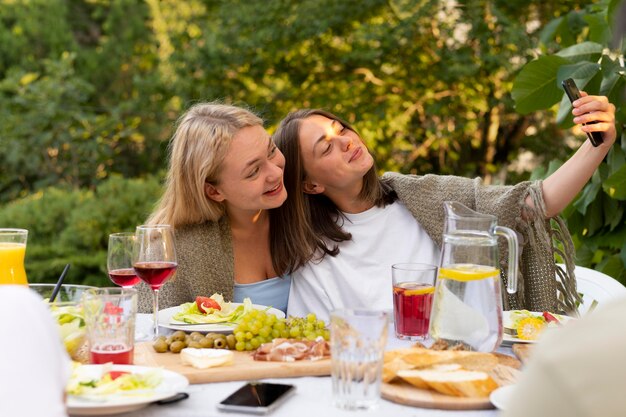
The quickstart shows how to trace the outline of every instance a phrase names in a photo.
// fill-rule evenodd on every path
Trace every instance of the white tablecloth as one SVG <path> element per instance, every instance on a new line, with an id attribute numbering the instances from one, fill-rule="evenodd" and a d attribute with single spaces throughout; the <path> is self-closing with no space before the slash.
<path id="1" fill-rule="evenodd" d="M 286 383 L 296 385 L 296 393 L 269 415 L 273 417 L 334 417 L 362 415 L 397 417 L 408 416 L 427 416 L 431 417 L 444 416 L 493 417 L 497 416 L 497 410 L 463 411 L 452 411 L 434 410 L 405 406 L 381 399 L 379 406 L 376 410 L 365 412 L 344 411 L 333 407 L 331 399 L 331 377 L 302 377 L 285 379 L 268 379 L 263 381 Z M 120 415 L 127 417 L 224 417 L 244 414 L 220 412 L 215 408 L 218 403 L 242 385 L 243 381 L 217 383 L 190 385 L 186 391 L 190 396 L 189 398 L 169 405 L 152 405 L 137 411 Z M 137 322 L 137 333 L 150 334 L 151 315 L 139 314 Z M 388 348 L 392 349 L 412 344 L 395 338 L 390 330 Z M 501 352 L 511 354 L 511 349 L 503 348 Z"/>

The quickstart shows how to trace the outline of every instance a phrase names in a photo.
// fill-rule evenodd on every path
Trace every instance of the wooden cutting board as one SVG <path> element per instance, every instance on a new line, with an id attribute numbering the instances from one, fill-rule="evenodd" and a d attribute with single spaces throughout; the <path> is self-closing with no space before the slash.
<path id="1" fill-rule="evenodd" d="M 241 381 L 254 380 L 268 378 L 284 378 L 304 376 L 315 376 L 330 375 L 331 365 L 330 359 L 316 361 L 270 362 L 255 361 L 248 352 L 234 352 L 234 364 L 205 369 L 198 369 L 181 363 L 180 355 L 168 352 L 164 353 L 156 353 L 149 342 L 135 344 L 134 364 L 142 366 L 161 367 L 178 373 L 186 377 L 191 384 L 197 384 L 214 382 Z"/>
<path id="2" fill-rule="evenodd" d="M 491 409 L 494 407 L 488 398 L 477 398 L 457 397 L 445 395 L 434 391 L 421 389 L 414 386 L 403 381 L 397 381 L 392 383 L 383 383 L 381 387 L 381 394 L 384 399 L 401 404 L 432 409 L 459 410 L 468 410 Z M 508 366 L 518 370 L 521 365 L 520 362 L 511 356 L 495 353 L 501 365 Z"/>
<path id="3" fill-rule="evenodd" d="M 532 351 L 534 347 L 532 344 L 513 344 L 512 346 L 512 350 L 516 357 L 523 363 L 527 363 L 529 357 L 532 353 Z"/>

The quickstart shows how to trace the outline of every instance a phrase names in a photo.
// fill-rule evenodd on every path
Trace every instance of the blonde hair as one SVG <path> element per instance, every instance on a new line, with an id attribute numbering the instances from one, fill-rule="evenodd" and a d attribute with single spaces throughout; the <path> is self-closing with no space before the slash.
<path id="1" fill-rule="evenodd" d="M 229 105 L 214 103 L 200 103 L 191 107 L 178 120 L 176 130 L 168 146 L 169 156 L 169 166 L 164 193 L 147 222 L 151 224 L 165 223 L 176 227 L 208 221 L 218 221 L 224 214 L 224 205 L 205 197 L 205 183 L 217 184 L 223 161 L 234 136 L 242 128 L 250 126 L 263 125 L 262 119 L 246 109 Z"/>

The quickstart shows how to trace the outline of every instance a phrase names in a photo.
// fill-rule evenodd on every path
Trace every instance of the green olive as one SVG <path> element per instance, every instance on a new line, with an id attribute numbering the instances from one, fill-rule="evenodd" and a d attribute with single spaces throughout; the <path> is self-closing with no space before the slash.
<path id="1" fill-rule="evenodd" d="M 177 340 L 172 343 L 169 348 L 172 353 L 179 353 L 182 349 L 186 347 L 184 342 L 183 341 L 179 341 Z"/>
<path id="2" fill-rule="evenodd" d="M 174 332 L 171 336 L 173 340 L 177 340 L 181 341 L 185 339 L 186 335 L 187 336 L 185 332 L 181 330 L 177 330 L 179 331 Z"/>
<path id="3" fill-rule="evenodd" d="M 192 340 L 199 340 L 199 338 L 203 338 L 204 336 L 203 334 L 195 331 L 189 335 Z"/>
<path id="4" fill-rule="evenodd" d="M 209 339 L 204 337 L 201 339 L 200 339 L 198 343 L 200 344 L 202 348 L 212 348 L 213 346 L 213 339 Z"/>
<path id="5" fill-rule="evenodd" d="M 168 344 L 166 343 L 165 339 L 158 339 L 154 342 L 153 346 L 154 350 L 158 353 L 162 353 L 167 352 L 168 348 Z"/>
<path id="6" fill-rule="evenodd" d="M 223 337 L 221 337 L 214 340 L 214 348 L 219 349 L 224 349 L 227 345 L 226 339 Z"/>
<path id="7" fill-rule="evenodd" d="M 226 340 L 228 347 L 228 349 L 233 350 L 235 349 L 236 343 L 236 339 L 234 335 L 235 334 L 229 334 L 226 336 Z"/>
<path id="8" fill-rule="evenodd" d="M 200 342 L 194 341 L 192 340 L 188 345 L 189 348 L 198 348 L 196 349 L 202 348 L 202 344 L 201 346 Z"/>

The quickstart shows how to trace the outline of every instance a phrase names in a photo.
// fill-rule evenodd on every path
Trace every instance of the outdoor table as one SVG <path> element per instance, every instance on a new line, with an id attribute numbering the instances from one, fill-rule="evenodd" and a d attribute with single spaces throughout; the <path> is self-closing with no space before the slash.
<path id="1" fill-rule="evenodd" d="M 360 415 L 401 417 L 406 416 L 416 417 L 423 416 L 435 417 L 442 416 L 494 417 L 498 415 L 497 410 L 455 411 L 426 409 L 402 405 L 381 399 L 377 409 L 370 411 L 349 411 L 336 408 L 332 403 L 332 392 L 330 375 L 322 377 L 306 377 L 275 379 L 266 379 L 262 381 L 292 384 L 296 387 L 295 393 L 269 415 L 273 417 L 335 417 Z M 253 415 L 239 413 L 223 412 L 216 409 L 217 404 L 245 383 L 245 381 L 235 381 L 233 382 L 213 383 L 190 385 L 185 391 L 189 394 L 189 398 L 169 405 L 152 405 L 137 411 L 119 415 L 125 417 L 220 417 Z M 148 314 L 138 314 L 137 321 L 138 333 L 150 334 L 151 322 L 152 316 Z M 398 339 L 394 336 L 393 327 L 390 327 L 387 349 L 393 349 L 410 346 L 412 342 Z M 498 351 L 512 356 L 511 348 L 502 347 Z"/>

